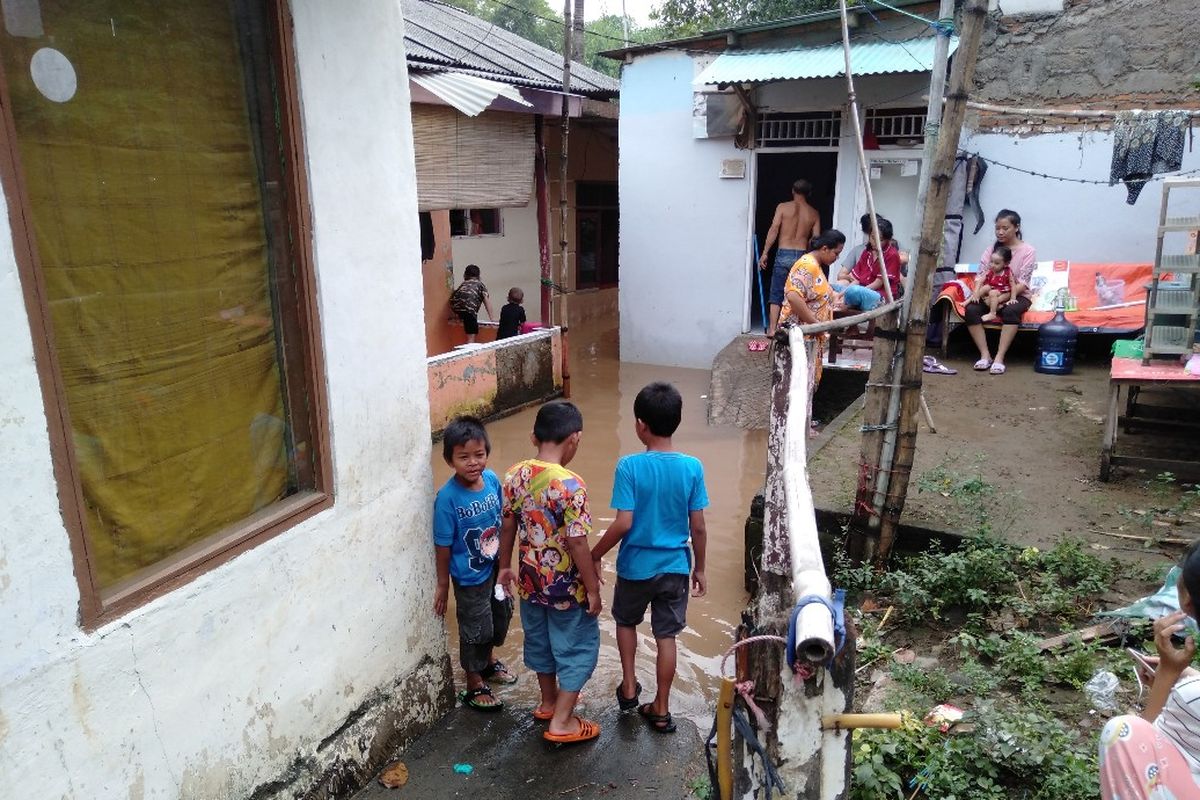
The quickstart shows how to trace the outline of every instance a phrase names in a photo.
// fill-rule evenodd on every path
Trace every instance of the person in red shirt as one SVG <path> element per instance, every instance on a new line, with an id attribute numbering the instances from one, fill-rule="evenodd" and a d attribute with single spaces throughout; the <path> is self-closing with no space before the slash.
<path id="1" fill-rule="evenodd" d="M 845 306 L 868 311 L 879 305 L 884 299 L 883 284 L 886 276 L 894 299 L 900 296 L 902 283 L 900 252 L 893 239 L 893 227 L 889 220 L 877 216 L 877 221 L 883 254 L 884 269 L 879 268 L 874 239 L 868 232 L 868 245 L 852 268 L 843 267 L 838 276 L 838 283 L 834 285 L 835 290 L 842 294 Z"/>
<path id="2" fill-rule="evenodd" d="M 989 312 L 980 317 L 981 322 L 985 323 L 998 319 L 998 309 L 1001 303 L 1007 302 L 1012 297 L 1012 287 L 1015 281 L 1011 267 L 1012 250 L 997 242 L 990 257 L 989 269 L 979 276 L 977 284 L 969 302 L 984 303 L 988 304 Z"/>

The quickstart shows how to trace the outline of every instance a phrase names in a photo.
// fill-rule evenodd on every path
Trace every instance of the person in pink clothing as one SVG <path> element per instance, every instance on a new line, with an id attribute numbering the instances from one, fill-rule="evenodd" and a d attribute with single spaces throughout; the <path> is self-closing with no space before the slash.
<path id="1" fill-rule="evenodd" d="M 1156 620 L 1153 626 L 1157 657 L 1148 657 L 1139 669 L 1152 683 L 1141 716 L 1125 715 L 1110 719 L 1099 736 L 1099 759 L 1101 794 L 1103 800 L 1181 800 L 1200 797 L 1200 672 L 1190 666 L 1196 650 L 1195 639 L 1185 631 L 1185 619 L 1198 617 L 1195 598 L 1200 597 L 1200 540 L 1188 547 L 1181 561 L 1177 588 L 1180 610 Z"/>
<path id="2" fill-rule="evenodd" d="M 1004 208 L 998 214 L 995 220 L 996 243 L 984 250 L 980 260 L 985 270 L 989 266 L 996 245 L 1008 248 L 1011 252 L 1010 268 L 1013 278 L 1009 298 L 997 309 L 1002 326 L 995 356 L 991 354 L 983 326 L 984 318 L 991 310 L 986 302 L 979 301 L 968 302 L 964 311 L 964 318 L 970 335 L 981 357 L 974 365 L 975 370 L 989 370 L 994 376 L 1005 373 L 1005 357 L 1018 329 L 1021 319 L 1033 303 L 1029 285 L 1037 262 L 1036 249 L 1022 239 L 1020 214 Z"/>

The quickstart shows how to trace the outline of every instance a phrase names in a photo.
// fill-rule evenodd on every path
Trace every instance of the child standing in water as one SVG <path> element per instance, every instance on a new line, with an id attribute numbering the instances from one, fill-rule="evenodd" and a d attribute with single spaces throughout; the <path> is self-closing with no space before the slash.
<path id="1" fill-rule="evenodd" d="M 468 343 L 475 343 L 479 329 L 478 322 L 478 312 L 481 305 L 485 308 L 490 320 L 495 319 L 487 287 L 482 283 L 480 267 L 470 263 L 464 270 L 464 281 L 452 293 L 450 299 L 451 310 L 462 320 Z"/>
<path id="2" fill-rule="evenodd" d="M 692 598 L 705 595 L 706 528 L 703 509 L 709 505 L 700 460 L 673 450 L 672 437 L 681 422 L 682 397 L 671 384 L 655 382 L 642 389 L 634 401 L 635 431 L 646 452 L 620 458 L 615 471 L 612 507 L 617 511 L 615 520 L 591 552 L 599 574 L 601 557 L 619 542 L 616 585 L 612 609 L 623 674 L 615 695 L 621 711 L 636 708 L 655 732 L 672 733 L 677 729 L 670 712 L 669 696 L 677 661 L 676 636 L 685 629 L 690 580 Z M 642 623 L 648 606 L 651 613 L 651 629 L 656 642 L 656 695 L 651 703 L 639 704 L 640 685 L 635 678 L 634 659 L 637 646 L 637 626 Z"/>
<path id="3" fill-rule="evenodd" d="M 986 302 L 990 311 L 980 317 L 981 322 L 987 323 L 997 319 L 999 306 L 1010 299 L 1014 280 L 1011 268 L 1012 252 L 1010 248 L 997 243 L 994 247 L 986 273 L 978 277 L 978 284 L 968 302 Z"/>
<path id="4" fill-rule="evenodd" d="M 523 306 L 523 290 L 518 287 L 513 287 L 508 292 L 506 305 L 502 307 L 497 334 L 497 340 L 519 335 L 521 325 L 526 322 L 526 315 Z"/>
<path id="5" fill-rule="evenodd" d="M 437 583 L 433 609 L 438 616 L 445 615 L 449 585 L 453 583 L 459 632 L 459 659 L 466 676 L 466 688 L 458 697 L 466 706 L 481 711 L 498 711 L 504 704 L 493 696 L 487 680 L 509 685 L 517 680 L 502 663 L 494 658 L 493 648 L 504 643 L 512 615 L 512 599 L 496 596 L 497 562 L 501 521 L 501 486 L 497 475 L 486 467 L 490 451 L 490 442 L 483 424 L 475 417 L 458 417 L 448 424 L 443 435 L 443 457 L 456 472 L 438 492 L 435 500 L 433 530 L 437 570 Z"/>
<path id="6" fill-rule="evenodd" d="M 582 742 L 598 737 L 601 726 L 574 714 L 578 695 L 596 667 L 599 644 L 598 616 L 602 605 L 588 541 L 591 522 L 583 479 L 566 468 L 578 450 L 583 428 L 582 415 L 574 404 L 559 400 L 540 407 L 535 421 L 532 438 L 537 457 L 519 462 L 508 471 L 504 479 L 499 582 L 510 588 L 514 582 L 521 601 L 521 620 L 525 635 L 524 658 L 526 666 L 536 672 L 542 698 L 533 715 L 537 720 L 550 722 L 543 738 L 554 743 Z M 519 538 L 519 565 L 516 574 L 511 567 L 512 549 Z"/>

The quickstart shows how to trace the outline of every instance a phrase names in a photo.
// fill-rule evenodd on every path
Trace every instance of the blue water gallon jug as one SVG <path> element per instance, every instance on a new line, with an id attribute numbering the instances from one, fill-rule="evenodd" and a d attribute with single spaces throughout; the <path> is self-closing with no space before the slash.
<path id="1" fill-rule="evenodd" d="M 1064 375 L 1072 373 L 1078 330 L 1077 326 L 1066 319 L 1063 306 L 1059 304 L 1053 319 L 1042 324 L 1038 331 L 1037 357 L 1034 367 L 1035 371 L 1047 374 Z"/>

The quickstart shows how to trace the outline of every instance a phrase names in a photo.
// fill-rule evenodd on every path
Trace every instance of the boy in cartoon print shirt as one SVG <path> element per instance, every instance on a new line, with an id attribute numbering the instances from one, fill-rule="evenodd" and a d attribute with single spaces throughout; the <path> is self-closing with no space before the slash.
<path id="1" fill-rule="evenodd" d="M 536 720 L 549 722 L 543 738 L 556 743 L 582 742 L 598 737 L 601 726 L 574 714 L 578 694 L 594 670 L 598 656 L 599 632 L 597 617 L 601 609 L 598 580 L 593 567 L 588 540 L 591 524 L 584 481 L 566 467 L 577 451 L 582 431 L 582 416 L 572 403 L 559 401 L 545 404 L 538 412 L 532 439 L 538 454 L 511 467 L 504 478 L 499 583 L 514 586 L 521 599 L 521 621 L 524 632 L 524 657 L 527 667 L 536 672 L 542 700 L 532 713 Z M 514 544 L 519 544 L 517 570 L 511 568 Z"/>

